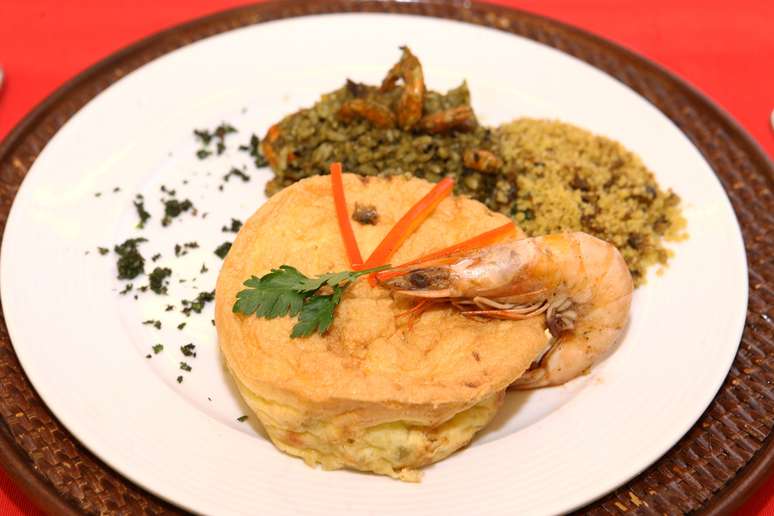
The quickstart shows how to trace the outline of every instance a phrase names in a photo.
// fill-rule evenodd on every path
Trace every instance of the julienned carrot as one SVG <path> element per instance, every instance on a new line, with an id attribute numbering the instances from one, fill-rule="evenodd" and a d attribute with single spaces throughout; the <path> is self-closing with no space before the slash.
<path id="1" fill-rule="evenodd" d="M 450 194 L 454 185 L 453 178 L 444 178 L 435 185 L 433 189 L 408 210 L 389 232 L 364 263 L 362 268 L 370 268 L 385 265 L 400 246 L 432 212 L 441 201 Z M 372 285 L 376 283 L 374 277 L 370 275 L 369 280 Z"/>
<path id="2" fill-rule="evenodd" d="M 363 260 L 356 242 L 348 214 L 343 186 L 342 163 L 331 163 L 330 169 L 332 189 L 335 207 L 340 231 L 351 268 L 355 270 L 363 267 Z"/>
<path id="3" fill-rule="evenodd" d="M 456 253 L 481 248 L 499 241 L 510 235 L 516 235 L 516 227 L 511 221 L 503 225 L 475 236 L 469 239 L 440 250 L 433 252 L 397 266 L 390 270 L 374 274 L 379 281 L 385 281 L 389 279 L 400 275 L 404 273 L 403 268 L 413 265 L 438 259 L 443 258 Z"/>

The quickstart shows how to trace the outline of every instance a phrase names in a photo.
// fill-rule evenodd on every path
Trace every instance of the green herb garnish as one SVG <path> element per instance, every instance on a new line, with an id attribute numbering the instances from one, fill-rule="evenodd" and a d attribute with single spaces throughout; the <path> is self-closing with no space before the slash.
<path id="1" fill-rule="evenodd" d="M 167 294 L 168 281 L 165 281 L 172 273 L 171 269 L 157 267 L 149 274 L 149 286 L 151 290 L 157 294 L 162 295 Z"/>
<path id="2" fill-rule="evenodd" d="M 147 212 L 144 205 L 144 199 L 141 194 L 137 194 L 133 203 L 136 209 L 138 216 L 140 220 L 136 226 L 139 230 L 140 229 L 144 228 L 145 224 L 151 217 L 150 213 Z"/>
<path id="3" fill-rule="evenodd" d="M 255 161 L 255 166 L 259 168 L 267 166 L 268 164 L 260 149 L 260 139 L 256 134 L 252 134 L 248 145 L 240 145 L 238 150 L 249 152 L 249 155 L 253 157 Z"/>
<path id="4" fill-rule="evenodd" d="M 165 214 L 162 220 L 162 226 L 168 226 L 174 218 L 187 211 L 193 208 L 193 204 L 188 198 L 183 201 L 179 201 L 173 198 L 163 201 Z"/>
<path id="5" fill-rule="evenodd" d="M 189 372 L 192 370 L 191 366 L 189 365 L 185 362 L 180 362 L 180 369 L 184 371 Z"/>
<path id="6" fill-rule="evenodd" d="M 193 131 L 195 138 L 199 140 L 204 146 L 209 145 L 212 138 L 212 134 L 208 130 L 205 129 L 201 130 L 195 130 Z"/>
<path id="7" fill-rule="evenodd" d="M 359 271 L 347 271 L 324 274 L 315 278 L 309 278 L 291 266 L 283 265 L 260 278 L 253 276 L 244 282 L 245 289 L 239 292 L 232 311 L 238 313 L 271 319 L 284 316 L 299 317 L 291 333 L 291 338 L 309 336 L 316 331 L 323 335 L 333 322 L 334 311 L 347 287 L 361 276 L 387 269 L 390 265 Z"/>
<path id="8" fill-rule="evenodd" d="M 157 329 L 158 330 L 160 330 L 162 326 L 161 321 L 150 319 L 152 320 L 147 320 L 142 322 L 143 325 L 150 325 Z"/>
<path id="9" fill-rule="evenodd" d="M 238 416 L 237 421 L 241 423 L 242 422 L 246 421 L 248 418 L 248 416 L 247 415 L 243 415 L 239 417 Z"/>
<path id="10" fill-rule="evenodd" d="M 152 351 L 153 349 L 154 354 L 156 354 L 160 353 L 163 349 L 164 348 L 163 344 L 156 344 L 152 346 Z"/>
<path id="11" fill-rule="evenodd" d="M 223 153 L 225 149 L 225 136 L 228 134 L 237 132 L 237 130 L 231 125 L 224 122 L 219 126 L 215 129 L 214 134 L 218 140 L 216 147 L 217 154 L 219 155 Z"/>
<path id="12" fill-rule="evenodd" d="M 213 253 L 222 259 L 226 259 L 225 258 L 229 251 L 233 243 L 229 242 L 225 242 L 219 246 Z"/>
<path id="13" fill-rule="evenodd" d="M 243 224 L 240 220 L 232 218 L 231 221 L 230 225 L 225 225 L 222 227 L 222 231 L 225 232 L 230 232 L 237 233 L 241 228 Z"/>
<path id="14" fill-rule="evenodd" d="M 178 383 L 182 383 L 183 382 L 183 378 L 182 376 L 178 376 L 176 379 Z"/>
<path id="15" fill-rule="evenodd" d="M 136 238 L 134 239 L 128 239 L 121 244 L 114 247 L 114 251 L 120 256 L 117 262 L 118 276 L 119 279 L 132 279 L 140 274 L 144 273 L 144 264 L 145 260 L 139 252 L 137 248 L 139 244 L 148 241 L 144 238 Z"/>
<path id="16" fill-rule="evenodd" d="M 186 255 L 190 249 L 195 249 L 199 248 L 198 242 L 192 241 L 193 242 L 184 243 L 183 245 L 175 244 L 174 248 L 175 256 L 178 257 Z"/>
<path id="17" fill-rule="evenodd" d="M 237 132 L 237 130 L 231 125 L 224 122 L 211 132 L 205 129 L 203 130 L 194 130 L 193 132 L 196 139 L 201 143 L 202 147 L 198 150 L 196 154 L 199 159 L 204 159 L 213 153 L 207 149 L 213 138 L 217 139 L 216 146 L 216 151 L 218 155 L 222 154 L 225 150 L 225 136 L 228 134 Z"/>
<path id="18" fill-rule="evenodd" d="M 250 176 L 240 170 L 236 168 L 232 167 L 228 173 L 223 176 L 224 182 L 228 182 L 232 176 L 239 177 L 244 182 L 250 182 Z"/>
<path id="19" fill-rule="evenodd" d="M 190 343 L 180 347 L 181 352 L 185 356 L 196 357 L 195 346 L 193 343 Z"/>
<path id="20" fill-rule="evenodd" d="M 181 311 L 187 316 L 190 316 L 190 312 L 201 313 L 204 306 L 207 302 L 214 300 L 214 291 L 209 292 L 203 292 L 199 293 L 195 299 L 191 300 L 182 300 L 181 303 L 184 307 Z"/>
<path id="21" fill-rule="evenodd" d="M 97 249 L 100 255 L 104 255 L 103 256 L 109 253 L 109 248 L 101 247 L 97 247 Z"/>

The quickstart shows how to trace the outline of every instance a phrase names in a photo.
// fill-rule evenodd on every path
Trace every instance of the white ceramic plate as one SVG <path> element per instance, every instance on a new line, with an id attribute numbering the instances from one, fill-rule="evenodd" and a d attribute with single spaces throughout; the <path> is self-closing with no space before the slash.
<path id="1" fill-rule="evenodd" d="M 257 25 L 209 38 L 159 58 L 111 86 L 75 115 L 47 145 L 26 177 L 13 206 L 3 240 L 0 276 L 6 321 L 20 362 L 42 398 L 72 433 L 103 460 L 136 483 L 182 507 L 205 513 L 400 513 L 404 514 L 555 513 L 578 507 L 622 484 L 665 453 L 694 423 L 719 389 L 737 349 L 746 310 L 747 278 L 742 238 L 728 199 L 709 166 L 682 133 L 648 102 L 602 72 L 550 48 L 501 32 L 450 21 L 404 16 L 361 14 L 299 18 Z M 287 113 L 313 102 L 320 93 L 340 87 L 345 77 L 375 83 L 399 56 L 400 44 L 408 44 L 423 61 L 428 86 L 442 91 L 468 79 L 475 109 L 485 123 L 494 124 L 519 116 L 558 118 L 615 138 L 640 155 L 664 187 L 673 188 L 683 199 L 691 239 L 677 246 L 670 267 L 636 292 L 628 332 L 616 352 L 589 375 L 563 387 L 510 396 L 496 422 L 464 451 L 428 469 L 421 484 L 407 484 L 372 475 L 314 470 L 276 450 L 252 423 L 235 421 L 246 412 L 224 372 L 211 322 L 212 305 L 186 319 L 180 312 L 180 300 L 213 288 L 220 261 L 212 250 L 233 235 L 220 230 L 233 217 L 244 220 L 265 200 L 262 189 L 270 171 L 257 169 L 237 147 Z M 96 246 L 111 247 L 131 236 L 146 236 L 142 254 L 163 253 L 157 265 L 171 265 L 175 272 L 168 297 L 120 295 L 113 254 L 101 257 Z M 198 161 L 191 129 L 214 126 L 227 120 L 240 131 L 227 139 L 228 152 L 221 156 Z M 184 214 L 167 228 L 160 228 L 161 184 L 194 201 L 199 215 Z M 132 198 L 142 192 L 153 217 L 144 230 L 137 230 Z M 220 192 L 217 187 L 231 166 L 243 166 L 252 179 L 247 184 L 233 177 Z M 196 240 L 201 247 L 175 259 L 173 244 Z M 197 358 L 184 358 L 178 347 L 191 341 L 196 345 Z M 153 343 L 164 343 L 164 352 L 146 359 Z M 148 319 L 161 319 L 161 331 L 140 323 Z M 193 366 L 190 374 L 179 370 L 181 359 Z"/>

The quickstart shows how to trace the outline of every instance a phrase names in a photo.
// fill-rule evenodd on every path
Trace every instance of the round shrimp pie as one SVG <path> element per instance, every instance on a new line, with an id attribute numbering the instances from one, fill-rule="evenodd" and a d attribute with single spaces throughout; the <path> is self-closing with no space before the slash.
<path id="1" fill-rule="evenodd" d="M 522 375 L 545 346 L 544 323 L 538 317 L 521 320 L 483 320 L 467 317 L 447 304 L 428 309 L 412 324 L 399 315 L 412 307 L 411 301 L 394 295 L 386 286 L 371 287 L 363 278 L 346 289 L 327 333 L 291 339 L 295 317 L 268 319 L 231 312 L 242 283 L 253 275 L 261 276 L 286 263 L 310 277 L 350 269 L 336 217 L 329 176 L 307 178 L 276 194 L 244 224 L 223 264 L 216 287 L 216 323 L 220 346 L 229 370 L 244 399 L 257 416 L 275 445 L 285 452 L 327 469 L 347 468 L 374 472 L 409 481 L 420 480 L 419 468 L 442 459 L 469 443 L 473 436 L 490 422 L 502 403 L 506 387 Z M 360 213 L 351 223 L 362 254 L 367 257 L 404 213 L 433 187 L 429 182 L 411 178 L 369 178 L 344 174 L 348 214 Z M 508 219 L 467 198 L 450 197 L 442 201 L 427 220 L 403 243 L 391 261 L 396 265 L 503 225 Z"/>

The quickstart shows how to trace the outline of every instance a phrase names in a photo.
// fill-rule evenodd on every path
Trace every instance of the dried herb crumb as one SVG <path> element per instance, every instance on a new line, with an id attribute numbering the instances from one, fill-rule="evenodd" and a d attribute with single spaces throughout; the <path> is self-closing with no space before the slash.
<path id="1" fill-rule="evenodd" d="M 150 359 L 152 356 L 149 354 L 148 353 L 145 357 L 146 359 Z"/>
<path id="2" fill-rule="evenodd" d="M 109 248 L 101 247 L 97 247 L 97 249 L 100 255 L 104 255 L 103 256 L 109 253 Z"/>
<path id="3" fill-rule="evenodd" d="M 124 289 L 119 292 L 120 295 L 125 295 L 133 289 L 133 284 L 131 283 L 129 283 L 125 285 Z"/>
<path id="4" fill-rule="evenodd" d="M 133 203 L 136 209 L 138 216 L 140 220 L 136 226 L 139 230 L 145 227 L 145 224 L 151 217 L 150 213 L 147 212 L 144 205 L 144 199 L 141 194 L 137 194 Z"/>
<path id="5" fill-rule="evenodd" d="M 175 306 L 173 305 L 166 305 L 165 310 L 165 312 L 168 312 L 174 310 Z"/>
<path id="6" fill-rule="evenodd" d="M 203 145 L 209 145 L 212 138 L 212 134 L 208 130 L 205 129 L 201 130 L 195 130 L 193 131 L 195 138 L 199 140 Z"/>
<path id="7" fill-rule="evenodd" d="M 102 195 L 101 192 L 96 192 L 95 191 L 94 196 L 98 198 L 99 197 Z"/>
<path id="8" fill-rule="evenodd" d="M 121 188 L 119 187 L 114 187 L 113 189 L 113 193 L 117 193 L 121 191 Z"/>
<path id="9" fill-rule="evenodd" d="M 194 137 L 200 142 L 202 146 L 197 152 L 197 156 L 199 159 L 203 159 L 211 155 L 211 151 L 207 150 L 214 137 L 217 140 L 216 145 L 216 151 L 219 156 L 221 154 L 226 150 L 225 141 L 226 134 L 238 132 L 233 126 L 224 122 L 219 125 L 215 130 L 211 132 L 205 129 L 203 130 L 194 130 Z"/>
<path id="10" fill-rule="evenodd" d="M 218 141 L 217 146 L 218 154 L 221 154 L 225 148 L 225 135 L 232 133 L 236 133 L 237 131 L 234 127 L 227 123 L 224 122 L 215 129 L 214 134 Z"/>
<path id="11" fill-rule="evenodd" d="M 224 259 L 230 250 L 232 243 L 230 242 L 225 242 L 219 246 L 214 252 L 215 256 L 216 255 L 222 259 Z"/>
<path id="12" fill-rule="evenodd" d="M 152 346 L 152 351 L 153 349 L 154 354 L 157 354 L 164 350 L 164 345 L 159 343 Z"/>
<path id="13" fill-rule="evenodd" d="M 144 285 L 138 288 L 138 290 L 142 292 L 146 292 L 148 289 L 149 288 L 148 285 Z"/>
<path id="14" fill-rule="evenodd" d="M 182 376 L 178 376 L 176 380 L 177 380 L 178 383 L 182 383 L 183 382 L 183 378 Z"/>
<path id="15" fill-rule="evenodd" d="M 240 178 L 244 182 L 249 182 L 251 177 L 241 170 L 234 167 L 232 167 L 230 171 L 226 174 L 223 177 L 224 182 L 228 182 L 231 177 L 236 177 Z"/>
<path id="16" fill-rule="evenodd" d="M 181 322 L 177 327 L 178 330 L 182 330 L 186 325 L 187 323 L 185 322 Z"/>
<path id="17" fill-rule="evenodd" d="M 237 233 L 241 228 L 243 224 L 240 220 L 232 218 L 231 221 L 230 225 L 225 225 L 222 227 L 222 231 L 225 232 L 230 232 Z"/>
<path id="18" fill-rule="evenodd" d="M 193 208 L 193 204 L 188 198 L 181 202 L 176 199 L 162 200 L 164 207 L 164 217 L 162 220 L 162 226 L 167 227 L 172 221 L 172 220 L 184 212 L 191 210 Z"/>
<path id="19" fill-rule="evenodd" d="M 241 423 L 242 422 L 246 421 L 248 418 L 248 416 L 247 415 L 243 415 L 239 417 L 238 416 L 237 421 Z"/>
<path id="20" fill-rule="evenodd" d="M 162 329 L 161 321 L 157 320 L 154 320 L 150 319 L 152 320 L 147 320 L 142 323 L 144 325 L 151 325 L 157 329 L 158 330 Z"/>
<path id="21" fill-rule="evenodd" d="M 151 257 L 151 261 L 155 262 L 162 257 L 160 253 L 156 253 Z"/>
<path id="22" fill-rule="evenodd" d="M 198 242 L 193 241 L 182 244 L 176 244 L 174 248 L 175 256 L 178 257 L 186 255 L 190 249 L 196 249 L 200 247 Z"/>
<path id="23" fill-rule="evenodd" d="M 176 195 L 176 190 L 170 189 L 165 186 L 166 185 L 161 185 L 160 190 L 161 192 L 173 197 Z"/>
<path id="24" fill-rule="evenodd" d="M 194 300 L 184 300 L 180 303 L 185 307 L 181 310 L 186 316 L 190 316 L 191 312 L 197 313 L 201 313 L 206 303 L 214 300 L 214 290 L 209 292 L 200 292 Z"/>
<path id="25" fill-rule="evenodd" d="M 201 274 L 203 274 L 209 271 L 209 270 L 206 266 L 206 264 L 202 264 L 200 271 Z"/>
<path id="26" fill-rule="evenodd" d="M 191 366 L 186 363 L 181 361 L 180 364 L 180 369 L 187 372 L 193 371 L 192 370 Z"/>
<path id="27" fill-rule="evenodd" d="M 139 244 L 148 241 L 144 238 L 136 238 L 134 239 L 128 239 L 121 244 L 114 247 L 114 251 L 120 256 L 117 262 L 118 276 L 119 279 L 132 279 L 140 274 L 144 273 L 144 264 L 145 260 L 139 252 L 137 248 Z"/>
<path id="28" fill-rule="evenodd" d="M 255 167 L 260 168 L 269 165 L 262 153 L 260 147 L 260 139 L 256 134 L 252 134 L 248 145 L 240 145 L 239 150 L 246 152 L 248 152 L 250 156 L 254 158 Z"/>
<path id="29" fill-rule="evenodd" d="M 168 291 L 168 281 L 167 279 L 172 273 L 171 269 L 167 268 L 156 267 L 149 276 L 149 288 L 155 293 L 159 295 L 165 295 Z"/>
<path id="30" fill-rule="evenodd" d="M 181 352 L 185 356 L 192 357 L 196 358 L 195 345 L 192 343 L 190 343 L 180 347 Z"/>

